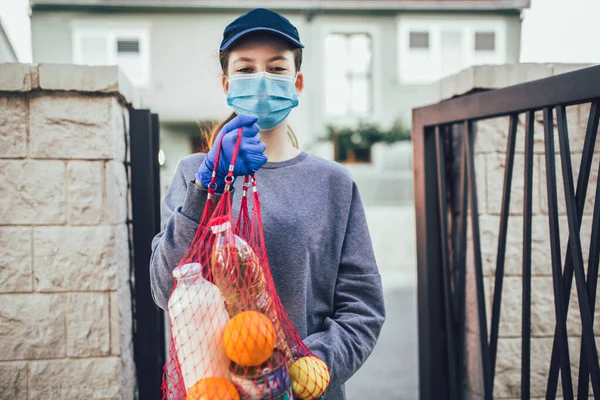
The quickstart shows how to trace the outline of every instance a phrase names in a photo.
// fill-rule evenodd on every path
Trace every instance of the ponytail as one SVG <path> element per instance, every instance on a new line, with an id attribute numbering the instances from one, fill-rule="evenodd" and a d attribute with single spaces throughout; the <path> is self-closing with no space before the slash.
<path id="1" fill-rule="evenodd" d="M 296 136 L 294 132 L 291 127 L 291 126 L 288 125 L 287 130 L 288 137 L 293 146 L 297 149 L 299 149 L 299 144 Z"/>
<path id="2" fill-rule="evenodd" d="M 219 133 L 227 123 L 234 119 L 237 115 L 234 111 L 229 117 L 213 127 L 212 130 L 208 131 L 204 128 L 203 129 L 197 120 L 197 125 L 201 130 L 201 134 L 204 138 L 204 143 L 200 150 L 201 153 L 207 153 L 212 147 Z M 298 149 L 299 147 L 298 141 L 296 136 L 292 128 L 288 125 L 287 131 L 288 137 L 294 147 Z"/>

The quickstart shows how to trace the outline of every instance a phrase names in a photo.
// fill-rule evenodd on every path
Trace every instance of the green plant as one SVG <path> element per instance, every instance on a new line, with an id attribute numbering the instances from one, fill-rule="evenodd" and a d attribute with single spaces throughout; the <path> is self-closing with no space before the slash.
<path id="1" fill-rule="evenodd" d="M 401 141 L 411 141 L 411 130 L 403 124 L 401 120 L 396 120 L 392 126 L 387 130 L 382 129 L 378 124 L 362 122 L 353 127 L 346 126 L 342 127 L 331 125 L 326 126 L 327 134 L 320 139 L 323 141 L 331 141 L 335 144 L 336 158 L 341 161 L 370 161 L 370 150 L 374 143 L 384 143 L 389 144 Z"/>
<path id="2" fill-rule="evenodd" d="M 332 125 L 327 125 L 327 135 L 321 139 L 331 141 L 338 139 L 340 144 L 343 142 L 351 142 L 353 147 L 369 147 L 378 142 L 389 144 L 399 141 L 411 141 L 411 130 L 403 124 L 401 120 L 396 120 L 389 130 L 382 130 L 379 125 L 375 123 L 368 123 L 362 122 L 354 127 L 340 127 Z"/>

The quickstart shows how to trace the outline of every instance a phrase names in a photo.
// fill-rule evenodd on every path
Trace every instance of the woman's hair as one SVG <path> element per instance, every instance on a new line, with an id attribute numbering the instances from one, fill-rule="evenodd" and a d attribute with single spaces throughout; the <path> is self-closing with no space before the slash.
<path id="1" fill-rule="evenodd" d="M 237 116 L 234 111 L 228 118 L 217 124 L 208 133 L 207 131 L 201 132 L 205 139 L 203 148 L 201 148 L 201 152 L 208 152 L 214 143 L 218 134 L 224 126 L 227 123 Z M 223 75 L 227 75 L 229 59 L 231 52 L 234 49 L 232 48 L 219 52 L 219 60 Z M 290 48 L 293 52 L 296 72 L 299 72 L 302 64 L 302 48 Z M 288 135 L 294 147 L 298 148 L 298 142 L 294 132 L 288 124 Z M 272 38 L 273 34 L 266 34 L 262 32 L 257 32 L 254 34 L 250 34 L 242 40 L 251 40 L 259 36 L 267 35 Z"/>

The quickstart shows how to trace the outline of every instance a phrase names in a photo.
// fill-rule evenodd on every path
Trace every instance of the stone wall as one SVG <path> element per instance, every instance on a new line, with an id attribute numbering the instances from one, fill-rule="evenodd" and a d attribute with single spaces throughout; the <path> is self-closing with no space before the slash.
<path id="1" fill-rule="evenodd" d="M 0 305 L 0 399 L 78 399 L 82 398 L 133 399 L 136 393 L 135 370 L 133 359 L 131 296 L 130 233 L 128 222 L 130 218 L 127 160 L 128 113 L 126 104 L 135 100 L 128 84 L 120 77 L 117 69 L 48 65 L 0 64 Z"/>
<path id="2" fill-rule="evenodd" d="M 554 300 L 549 232 L 543 125 L 542 112 L 537 112 L 535 120 L 533 184 L 531 315 L 531 398 L 544 398 L 552 349 L 555 324 Z M 521 365 L 521 333 L 523 218 L 525 116 L 521 115 L 518 128 L 509 217 L 505 269 L 494 392 L 494 399 L 520 399 Z M 497 118 L 478 122 L 476 129 L 476 169 L 477 177 L 480 231 L 487 319 L 489 336 L 491 324 L 491 305 L 493 296 L 503 182 L 505 167 L 506 142 L 508 134 L 508 118 Z M 467 365 L 468 371 L 467 398 L 482 398 L 481 361 L 473 263 L 472 242 L 468 232 L 467 311 Z M 589 105 L 567 107 L 567 117 L 575 184 L 577 179 L 589 111 Z M 573 283 L 568 318 L 568 329 L 571 367 L 575 391 L 577 386 L 581 337 L 581 325 L 576 291 Z M 587 194 L 581 232 L 584 262 L 587 262 L 590 241 L 594 198 L 600 157 L 600 142 L 596 147 Z M 563 266 L 567 248 L 568 230 L 555 115 L 555 141 L 561 252 Z M 596 314 L 595 332 L 600 331 L 599 318 Z"/>

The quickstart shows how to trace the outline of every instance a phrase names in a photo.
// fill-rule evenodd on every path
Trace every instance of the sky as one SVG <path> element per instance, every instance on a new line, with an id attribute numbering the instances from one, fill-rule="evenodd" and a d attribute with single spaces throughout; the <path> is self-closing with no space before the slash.
<path id="1" fill-rule="evenodd" d="M 521 53 L 521 62 L 600 63 L 600 46 L 585 44 L 593 41 L 596 36 L 595 22 L 600 14 L 600 0 L 532 0 L 532 7 L 523 13 Z M 21 62 L 31 62 L 31 42 L 28 0 L 0 0 L 0 18 Z"/>
<path id="2" fill-rule="evenodd" d="M 521 55 L 521 62 L 551 62 L 574 63 L 600 63 L 600 46 L 588 43 L 593 43 L 593 38 L 597 37 L 597 21 L 600 14 L 600 0 L 532 0 L 531 8 L 523 12 Z"/>

